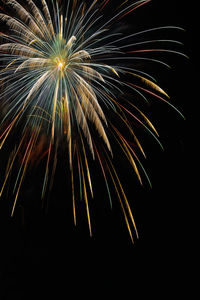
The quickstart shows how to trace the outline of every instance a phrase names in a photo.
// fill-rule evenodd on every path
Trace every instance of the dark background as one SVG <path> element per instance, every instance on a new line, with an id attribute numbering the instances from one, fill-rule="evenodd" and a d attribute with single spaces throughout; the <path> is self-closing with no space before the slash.
<path id="1" fill-rule="evenodd" d="M 177 35 L 184 44 L 183 51 L 190 59 L 177 57 L 171 58 L 172 69 L 168 71 L 162 71 L 159 80 L 162 87 L 167 90 L 174 105 L 183 112 L 186 120 L 181 119 L 176 113 L 158 101 L 150 107 L 152 111 L 152 119 L 159 130 L 160 139 L 166 151 L 163 151 L 149 139 L 146 143 L 147 160 L 145 164 L 153 185 L 152 190 L 146 186 L 141 188 L 134 177 L 129 181 L 126 170 L 122 170 L 122 174 L 126 177 L 128 199 L 132 208 L 139 233 L 139 240 L 135 239 L 135 245 L 131 243 L 119 204 L 115 201 L 111 212 L 107 202 L 106 193 L 102 192 L 98 183 L 95 203 L 91 205 L 91 217 L 93 229 L 93 238 L 89 237 L 86 215 L 84 215 L 84 204 L 79 204 L 83 212 L 79 217 L 77 227 L 74 227 L 72 214 L 66 204 L 72 197 L 62 193 L 64 182 L 62 175 L 57 179 L 51 198 L 56 200 L 51 206 L 47 215 L 40 212 L 37 206 L 27 209 L 23 218 L 23 210 L 19 207 L 13 219 L 1 209 L 0 232 L 1 254 L 0 267 L 3 271 L 1 281 L 3 287 L 1 299 L 16 299 L 42 297 L 46 300 L 50 295 L 56 299 L 72 297 L 71 293 L 78 296 L 92 295 L 94 299 L 99 296 L 108 297 L 123 291 L 123 299 L 127 299 L 124 293 L 128 292 L 137 299 L 141 299 L 144 294 L 161 299 L 165 296 L 171 297 L 187 291 L 188 285 L 188 273 L 187 268 L 190 264 L 189 249 L 193 244 L 190 232 L 189 219 L 194 201 L 194 194 L 192 182 L 191 152 L 191 107 L 195 105 L 190 80 L 192 72 L 192 25 L 191 20 L 192 10 L 185 1 L 158 1 L 154 0 L 135 11 L 127 21 L 133 25 L 133 29 L 148 28 L 156 26 L 173 25 L 183 27 L 186 31 Z M 21 224 L 24 217 L 24 225 Z"/>

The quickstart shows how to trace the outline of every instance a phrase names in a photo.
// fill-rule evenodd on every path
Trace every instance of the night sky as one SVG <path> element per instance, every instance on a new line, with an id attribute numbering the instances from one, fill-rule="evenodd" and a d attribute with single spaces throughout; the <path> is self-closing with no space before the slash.
<path id="1" fill-rule="evenodd" d="M 123 300 L 127 291 L 134 299 L 141 299 L 145 292 L 150 297 L 155 296 L 162 300 L 164 296 L 174 296 L 187 286 L 183 284 L 186 274 L 186 267 L 187 245 L 192 243 L 187 222 L 189 211 L 188 207 L 193 198 L 191 186 L 190 147 L 191 106 L 194 100 L 191 96 L 190 75 L 192 71 L 192 50 L 191 11 L 183 1 L 158 1 L 154 0 L 138 9 L 126 19 L 135 30 L 159 26 L 172 25 L 182 27 L 187 31 L 176 33 L 177 39 L 184 43 L 183 51 L 190 59 L 174 56 L 169 57 L 172 70 L 161 70 L 156 77 L 159 83 L 170 96 L 172 103 L 185 115 L 185 121 L 178 114 L 166 105 L 156 100 L 151 102 L 151 119 L 160 133 L 160 139 L 164 147 L 164 151 L 148 136 L 144 136 L 143 142 L 147 155 L 144 165 L 151 179 L 153 187 L 151 190 L 146 182 L 142 188 L 137 181 L 136 176 L 129 175 L 130 171 L 123 167 L 121 172 L 129 200 L 139 232 L 139 239 L 132 245 L 118 200 L 114 201 L 111 211 L 102 180 L 97 178 L 95 185 L 97 191 L 91 207 L 91 218 L 93 233 L 92 239 L 89 235 L 84 203 L 80 203 L 77 227 L 74 227 L 71 206 L 71 197 L 65 186 L 65 172 L 62 165 L 58 166 L 59 174 L 55 181 L 55 185 L 51 194 L 49 211 L 46 215 L 40 211 L 38 201 L 33 202 L 39 195 L 33 176 L 31 188 L 28 183 L 23 196 L 29 198 L 25 204 L 27 208 L 25 212 L 19 206 L 13 218 L 9 217 L 9 209 L 4 200 L 0 203 L 0 243 L 2 252 L 0 262 L 0 267 L 3 272 L 0 280 L 4 287 L 0 289 L 0 299 L 34 299 L 38 297 L 45 299 L 52 295 L 56 299 L 72 298 L 71 294 L 85 296 L 89 294 L 95 298 L 113 296 L 119 292 L 124 291 Z M 139 297 L 134 296 L 139 293 Z"/>

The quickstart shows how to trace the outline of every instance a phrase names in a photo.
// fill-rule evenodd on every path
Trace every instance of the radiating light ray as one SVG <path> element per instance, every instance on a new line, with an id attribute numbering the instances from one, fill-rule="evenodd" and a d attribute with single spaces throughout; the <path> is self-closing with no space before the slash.
<path id="1" fill-rule="evenodd" d="M 107 178 L 106 173 L 101 160 L 99 153 L 96 146 L 95 147 L 95 143 L 94 146 L 96 151 L 97 157 L 99 161 L 103 175 L 105 182 L 107 190 L 110 203 L 111 208 L 112 210 L 112 201 L 110 189 L 109 187 Z"/>
<path id="2" fill-rule="evenodd" d="M 127 53 L 138 53 L 153 52 L 166 52 L 176 54 L 183 56 L 188 59 L 188 56 L 178 51 L 176 51 L 168 49 L 139 49 L 141 50 L 127 51 Z"/>
<path id="3" fill-rule="evenodd" d="M 104 60 L 124 60 L 124 59 L 133 61 L 134 60 L 142 60 L 161 64 L 161 65 L 165 66 L 170 69 L 171 68 L 170 65 L 160 60 L 155 59 L 146 57 L 135 57 L 137 56 L 130 57 L 124 56 L 126 57 L 116 57 L 108 58 L 104 58 Z M 98 61 L 97 59 L 96 61 Z"/>
<path id="4" fill-rule="evenodd" d="M 159 43 L 172 43 L 182 45 L 184 44 L 180 42 L 175 40 L 159 39 L 155 39 L 157 40 L 151 40 L 143 41 L 135 43 L 132 43 L 117 47 L 120 49 L 120 50 L 126 48 L 132 47 L 135 46 L 139 46 L 147 44 L 149 44 L 154 43 L 152 44 Z"/>
<path id="5" fill-rule="evenodd" d="M 169 96 L 159 85 L 156 78 L 142 69 L 137 69 L 134 64 L 140 62 L 144 64 L 156 64 L 169 68 L 169 63 L 154 57 L 154 53 L 169 53 L 173 55 L 188 56 L 173 48 L 182 43 L 171 39 L 155 39 L 155 33 L 164 30 L 184 30 L 176 26 L 165 26 L 143 30 L 125 35 L 116 28 L 117 23 L 141 6 L 150 2 L 150 0 L 141 0 L 123 1 L 116 7 L 113 0 L 70 0 L 60 6 L 57 1 L 41 0 L 39 5 L 33 0 L 26 0 L 24 5 L 16 0 L 1 0 L 11 13 L 0 11 L 0 23 L 4 24 L 0 37 L 0 96 L 1 100 L 0 139 L 0 149 L 16 135 L 8 157 L 8 161 L 0 192 L 1 197 L 13 175 L 12 170 L 16 170 L 12 192 L 14 198 L 11 211 L 12 217 L 25 180 L 30 169 L 43 161 L 43 176 L 41 193 L 42 205 L 45 206 L 47 191 L 51 192 L 56 174 L 60 150 L 68 158 L 69 178 L 71 182 L 72 207 L 75 226 L 77 223 L 76 200 L 84 200 L 90 236 L 92 236 L 91 214 L 89 204 L 95 196 L 93 163 L 99 164 L 112 209 L 113 204 L 112 189 L 116 190 L 131 240 L 138 234 L 132 211 L 120 179 L 119 172 L 113 163 L 116 151 L 120 151 L 127 159 L 142 185 L 144 175 L 151 186 L 150 180 L 142 164 L 140 156 L 146 159 L 146 153 L 140 140 L 136 135 L 132 124 L 137 123 L 153 137 L 162 148 L 157 130 L 135 100 L 150 104 L 148 94 L 169 105 L 182 115 L 169 101 Z M 174 47 L 166 49 L 165 44 Z M 108 10 L 111 15 L 103 15 Z M 143 37 L 143 41 L 136 39 Z M 36 158 L 39 150 L 39 159 Z M 113 183 L 113 189 L 109 183 Z"/>
<path id="6" fill-rule="evenodd" d="M 86 187 L 85 177 L 84 174 L 82 161 L 80 156 L 80 163 L 82 176 L 83 184 L 83 192 L 86 208 L 88 223 L 90 235 L 91 237 L 92 235 L 91 222 L 90 218 L 90 214 L 88 201 L 88 197 Z"/>
<path id="7" fill-rule="evenodd" d="M 144 77 L 137 74 L 131 73 L 130 74 L 141 79 L 146 85 L 151 87 L 153 89 L 161 93 L 162 94 L 163 94 L 168 98 L 169 98 L 168 94 L 156 84 L 150 80 Z"/>
<path id="8" fill-rule="evenodd" d="M 125 107 L 118 103 L 119 106 L 121 107 L 129 114 L 135 119 L 136 119 L 136 121 L 144 127 L 154 138 L 163 150 L 164 150 L 164 149 L 161 143 L 158 139 L 148 127 L 139 119 L 131 112 L 129 112 L 131 111 L 125 108 Z"/>
<path id="9" fill-rule="evenodd" d="M 109 42 L 107 45 L 111 45 L 116 43 L 121 42 L 124 40 L 129 39 L 135 37 L 139 35 L 143 35 L 150 32 L 154 32 L 160 30 L 166 30 L 164 29 L 168 30 L 171 29 L 176 30 L 174 29 L 184 31 L 184 29 L 180 27 L 176 26 L 160 26 L 162 27 L 157 27 L 149 29 L 147 29 L 128 35 L 124 36 L 119 39 Z M 159 40 L 160 39 L 156 40 L 159 41 Z"/>
<path id="10" fill-rule="evenodd" d="M 120 142 L 120 146 L 130 162 L 136 174 L 141 185 L 142 185 L 141 175 L 140 177 L 140 175 L 136 164 L 127 146 L 128 144 L 128 143 L 124 138 L 120 132 L 112 125 L 112 127 L 116 133 L 118 138 L 119 138 Z M 138 159 L 135 153 L 134 154 L 134 156 L 136 157 L 137 161 Z"/>
<path id="11" fill-rule="evenodd" d="M 120 188 L 126 206 L 128 210 L 128 213 L 135 230 L 137 238 L 139 237 L 135 222 L 133 216 L 130 206 L 127 199 L 126 195 L 124 191 L 117 173 L 109 156 L 107 156 L 109 162 L 111 166 L 111 168 L 109 166 L 109 172 L 111 176 L 113 182 L 115 186 L 116 191 L 118 195 L 118 197 L 120 201 L 121 206 L 124 214 L 125 220 L 126 221 L 129 232 L 132 241 L 133 243 L 133 238 L 129 223 L 128 221 L 127 214 L 125 211 L 124 205 L 123 204 L 122 199 L 120 195 L 119 191 Z M 118 188 L 115 180 L 113 175 L 112 174 L 111 170 L 112 168 L 112 172 L 113 171 L 117 181 L 119 185 L 119 189 Z"/>
<path id="12" fill-rule="evenodd" d="M 125 16 L 129 14 L 136 9 L 145 4 L 151 1 L 152 0 L 146 0 L 142 1 L 139 1 L 135 3 L 134 7 L 133 8 L 131 4 L 127 9 L 125 9 L 121 12 L 126 11 L 124 14 L 120 15 L 120 18 L 118 19 L 121 19 L 125 17 Z"/>
<path id="13" fill-rule="evenodd" d="M 162 97 L 149 90 L 134 84 L 130 83 L 129 84 L 138 88 L 152 95 L 157 98 L 158 98 L 169 105 L 170 106 L 178 112 L 180 116 L 184 119 L 184 117 L 182 113 L 175 107 L 169 102 Z"/>
<path id="14" fill-rule="evenodd" d="M 105 0 L 101 8 L 102 11 L 106 5 L 107 5 L 110 0 Z"/>

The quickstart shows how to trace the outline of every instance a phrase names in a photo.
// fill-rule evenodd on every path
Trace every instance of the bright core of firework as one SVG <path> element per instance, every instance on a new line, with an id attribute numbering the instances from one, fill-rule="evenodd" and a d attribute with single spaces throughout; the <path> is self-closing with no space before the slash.
<path id="1" fill-rule="evenodd" d="M 63 67 L 63 63 L 61 62 L 60 61 L 57 65 L 57 66 L 60 71 Z"/>
<path id="2" fill-rule="evenodd" d="M 154 45 L 169 42 L 174 45 L 179 43 L 173 40 L 155 39 L 146 40 L 147 34 L 167 29 L 181 29 L 173 26 L 148 29 L 135 33 L 129 33 L 127 37 L 116 31 L 116 24 L 121 23 L 121 19 L 150 0 L 124 1 L 117 8 L 114 0 L 95 0 L 91 1 L 71 0 L 62 2 L 65 8 L 61 9 L 56 1 L 41 0 L 39 8 L 33 0 L 27 0 L 25 7 L 16 0 L 1 0 L 12 14 L 0 13 L 0 22 L 4 24 L 0 33 L 1 42 L 0 47 L 0 86 L 1 111 L 0 128 L 0 150 L 10 137 L 15 135 L 19 138 L 10 150 L 5 175 L 0 192 L 1 197 L 5 188 L 13 183 L 11 179 L 15 170 L 16 174 L 11 194 L 14 195 L 11 215 L 13 215 L 22 186 L 30 168 L 41 160 L 45 161 L 43 170 L 42 197 L 44 204 L 47 187 L 51 190 L 56 169 L 59 151 L 65 151 L 63 157 L 68 156 L 72 198 L 73 215 L 75 224 L 77 218 L 76 214 L 77 198 L 84 200 L 90 234 L 92 234 L 89 204 L 94 195 L 92 162 L 98 163 L 107 193 L 112 208 L 112 195 L 110 185 L 112 184 L 119 200 L 130 236 L 133 242 L 133 231 L 138 235 L 132 212 L 121 182 L 118 170 L 113 163 L 114 152 L 112 146 L 113 140 L 118 151 L 127 159 L 141 184 L 143 179 L 141 175 L 150 183 L 149 179 L 141 163 L 140 156 L 146 157 L 142 144 L 133 128 L 136 123 L 154 137 L 159 144 L 158 133 L 150 120 L 141 110 L 134 101 L 136 97 L 148 103 L 147 95 L 155 97 L 168 104 L 168 96 L 162 88 L 158 86 L 155 79 L 140 68 L 136 69 L 135 62 L 139 66 L 149 62 L 169 67 L 164 61 L 147 56 L 162 51 L 173 53 L 182 54 L 173 50 L 158 48 Z M 106 6 L 115 12 L 106 18 L 102 13 Z M 146 36 L 141 39 L 142 33 Z M 133 38 L 139 38 L 136 42 Z"/>
<path id="3" fill-rule="evenodd" d="M 58 69 L 59 70 L 66 69 L 69 65 L 70 67 L 70 59 L 72 64 L 74 60 L 74 57 L 76 57 L 77 61 L 79 58 L 80 60 L 83 53 L 82 51 L 81 51 L 77 53 L 73 52 L 73 51 L 72 47 L 74 46 L 74 42 L 76 41 L 76 37 L 74 36 L 71 37 L 68 41 L 67 43 L 65 39 L 63 39 L 62 35 L 59 34 L 54 43 L 53 42 L 54 50 L 52 56 L 53 57 L 53 61 L 55 61 Z M 62 15 L 60 16 L 61 20 L 62 20 Z M 62 32 L 62 30 L 60 27 L 60 31 Z M 59 55 L 55 57 L 56 54 L 58 54 Z"/>

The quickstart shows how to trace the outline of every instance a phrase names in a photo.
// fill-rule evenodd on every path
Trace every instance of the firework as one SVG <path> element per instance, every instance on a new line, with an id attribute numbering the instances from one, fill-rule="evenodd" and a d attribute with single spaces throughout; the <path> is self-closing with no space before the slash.
<path id="1" fill-rule="evenodd" d="M 176 40 L 145 40 L 136 40 L 142 35 L 168 29 L 182 30 L 177 27 L 161 27 L 133 33 L 125 36 L 121 30 L 117 31 L 116 26 L 125 17 L 141 6 L 149 2 L 149 0 L 131 1 L 122 1 L 121 5 L 113 8 L 113 0 L 86 1 L 70 0 L 62 5 L 55 1 L 38 1 L 26 0 L 21 4 L 15 0 L 2 0 L 3 7 L 0 19 L 2 26 L 0 49 L 0 60 L 1 64 L 0 77 L 1 90 L 0 95 L 1 104 L 0 143 L 0 148 L 4 147 L 10 136 L 16 135 L 18 140 L 10 151 L 6 168 L 5 176 L 0 192 L 1 196 L 7 186 L 13 170 L 17 168 L 17 172 L 12 189 L 14 196 L 11 215 L 14 213 L 18 198 L 29 169 L 36 165 L 40 159 L 45 162 L 41 195 L 42 200 L 47 190 L 51 189 L 56 171 L 59 150 L 62 149 L 63 157 L 68 155 L 73 208 L 74 221 L 76 225 L 76 198 L 84 198 L 90 234 L 92 234 L 89 205 L 89 198 L 94 197 L 93 184 L 91 173 L 91 160 L 99 165 L 103 176 L 111 205 L 112 201 L 110 183 L 112 183 L 117 194 L 130 236 L 133 242 L 133 227 L 136 237 L 138 234 L 131 209 L 120 180 L 117 168 L 113 164 L 113 151 L 111 141 L 115 141 L 122 153 L 130 163 L 142 185 L 142 175 L 151 183 L 140 161 L 139 153 L 145 157 L 145 153 L 139 140 L 134 130 L 133 124 L 137 123 L 150 133 L 160 145 L 157 131 L 151 122 L 134 101 L 136 97 L 146 101 L 146 94 L 156 97 L 172 106 L 168 101 L 169 97 L 163 89 L 158 86 L 154 78 L 140 69 L 133 66 L 139 61 L 153 63 L 168 66 L 165 62 L 154 58 L 140 55 L 145 53 L 164 52 L 170 52 L 182 55 L 182 53 L 173 50 L 151 47 L 158 44 L 178 44 Z M 103 13 L 111 9 L 115 12 L 107 18 Z M 128 131 L 128 138 L 123 134 Z"/>

